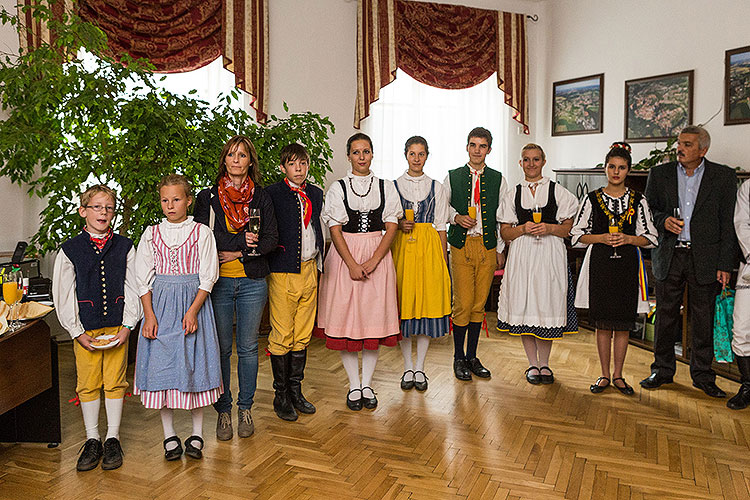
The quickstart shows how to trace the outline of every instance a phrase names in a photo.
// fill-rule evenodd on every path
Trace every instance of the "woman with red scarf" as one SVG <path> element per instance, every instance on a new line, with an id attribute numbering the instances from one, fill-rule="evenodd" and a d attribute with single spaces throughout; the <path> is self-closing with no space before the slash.
<path id="1" fill-rule="evenodd" d="M 254 431 L 251 413 L 256 386 L 258 367 L 258 330 L 267 297 L 266 276 L 270 273 L 266 255 L 276 249 L 278 238 L 276 219 L 271 199 L 261 186 L 258 158 L 255 148 L 247 137 L 237 135 L 225 144 L 220 157 L 219 170 L 214 186 L 198 193 L 194 216 L 195 220 L 211 227 L 215 235 L 220 265 L 220 276 L 211 293 L 220 348 L 220 359 L 224 392 L 214 406 L 218 414 L 216 433 L 218 440 L 230 440 L 233 435 L 231 412 L 232 403 L 230 358 L 232 353 L 234 318 L 236 314 L 236 338 L 238 362 L 239 393 L 237 398 L 238 414 L 238 436 L 249 437 Z M 260 230 L 256 233 L 250 231 L 249 223 L 256 210 L 260 213 Z"/>

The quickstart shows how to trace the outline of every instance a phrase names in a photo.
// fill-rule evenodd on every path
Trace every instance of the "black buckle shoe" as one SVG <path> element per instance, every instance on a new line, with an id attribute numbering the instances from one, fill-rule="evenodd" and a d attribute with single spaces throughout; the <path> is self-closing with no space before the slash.
<path id="1" fill-rule="evenodd" d="M 348 408 L 353 411 L 361 411 L 363 404 L 362 399 L 362 389 L 358 388 L 350 390 L 347 394 L 346 403 Z M 355 400 L 349 399 L 349 395 L 357 391 L 361 392 L 360 393 L 360 397 Z"/>
<path id="2" fill-rule="evenodd" d="M 627 383 L 624 378 L 620 377 L 616 377 L 618 378 L 613 378 L 612 382 L 615 388 L 619 390 L 622 394 L 627 395 L 629 396 L 634 394 L 634 391 L 632 387 L 628 384 Z M 623 387 L 618 386 L 615 382 L 619 380 L 623 382 Z"/>
<path id="3" fill-rule="evenodd" d="M 595 394 L 598 394 L 603 392 L 610 384 L 610 379 L 602 376 L 597 379 L 595 383 L 590 386 L 590 391 Z M 598 383 L 603 380 L 607 380 L 607 384 L 601 385 Z"/>
<path id="4" fill-rule="evenodd" d="M 454 359 L 453 369 L 456 378 L 463 381 L 471 381 L 472 379 L 471 373 L 469 369 L 467 361 L 464 359 Z"/>
<path id="5" fill-rule="evenodd" d="M 743 383 L 740 387 L 738 393 L 727 401 L 727 407 L 734 410 L 740 410 L 746 408 L 750 405 L 750 383 Z"/>
<path id="6" fill-rule="evenodd" d="M 403 390 L 410 390 L 415 387 L 414 378 L 414 372 L 411 370 L 406 370 L 402 376 L 400 384 L 400 388 Z M 407 381 L 406 382 L 405 377 L 407 373 L 412 373 L 412 380 Z"/>
<path id="7" fill-rule="evenodd" d="M 185 440 L 185 454 L 190 457 L 194 459 L 202 459 L 202 449 L 204 445 L 204 442 L 202 438 L 196 435 L 192 435 Z M 200 448 L 192 444 L 195 440 L 200 444 Z"/>
<path id="8" fill-rule="evenodd" d="M 543 366 L 539 368 L 540 372 L 540 379 L 542 384 L 550 384 L 554 383 L 554 374 L 551 369 L 547 366 Z M 548 375 L 542 373 L 541 374 L 542 370 L 546 370 L 550 372 Z"/>
<path id="9" fill-rule="evenodd" d="M 163 441 L 163 445 L 165 452 L 165 459 L 168 461 L 174 461 L 180 459 L 183 452 L 183 449 L 179 437 L 175 436 L 171 436 Z M 177 446 L 172 449 L 167 449 L 167 444 L 171 442 L 176 442 Z"/>
<path id="10" fill-rule="evenodd" d="M 425 373 L 422 371 L 418 371 L 414 372 L 414 387 L 415 387 L 417 391 L 424 392 L 428 387 L 428 383 L 427 381 L 429 380 Z M 419 374 L 417 373 L 421 373 L 425 380 L 421 382 L 417 381 L 416 378 L 416 374 Z"/>
<path id="11" fill-rule="evenodd" d="M 477 357 L 475 357 L 467 361 L 468 366 L 472 373 L 478 377 L 483 378 L 490 378 L 491 374 L 489 370 L 485 368 Z"/>
<path id="12" fill-rule="evenodd" d="M 538 367 L 530 366 L 524 372 L 527 382 L 531 384 L 536 385 L 541 384 L 541 378 L 539 374 L 531 374 L 530 372 L 533 370 L 539 370 Z"/>
<path id="13" fill-rule="evenodd" d="M 102 470 L 111 470 L 119 468 L 123 462 L 123 452 L 119 440 L 114 437 L 110 437 L 103 443 L 103 451 Z"/>
<path id="14" fill-rule="evenodd" d="M 88 471 L 96 468 L 103 454 L 103 449 L 101 441 L 97 439 L 91 438 L 86 440 L 79 451 L 83 450 L 78 459 L 76 467 L 78 471 Z"/>
<path id="15" fill-rule="evenodd" d="M 374 409 L 378 406 L 378 401 L 375 395 L 375 391 L 369 386 L 362 387 L 362 396 L 361 400 L 364 407 L 368 409 Z M 373 393 L 373 397 L 369 398 L 365 397 L 363 393 L 364 389 L 369 389 Z"/>

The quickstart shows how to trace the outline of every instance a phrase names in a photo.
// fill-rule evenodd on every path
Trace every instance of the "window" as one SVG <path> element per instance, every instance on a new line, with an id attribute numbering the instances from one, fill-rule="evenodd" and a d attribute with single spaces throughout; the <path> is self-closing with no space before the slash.
<path id="1" fill-rule="evenodd" d="M 374 151 L 372 170 L 377 176 L 389 179 L 396 179 L 408 168 L 403 153 L 403 146 L 407 139 L 414 135 L 421 135 L 427 140 L 430 153 L 424 172 L 441 183 L 449 170 L 462 166 L 467 162 L 466 141 L 469 131 L 478 125 L 489 129 L 493 136 L 493 150 L 487 158 L 487 165 L 506 174 L 507 168 L 505 155 L 500 152 L 506 151 L 508 124 L 510 109 L 503 101 L 504 94 L 497 88 L 495 73 L 480 84 L 468 89 L 452 90 L 434 88 L 418 82 L 405 73 L 399 70 L 395 81 L 381 89 L 379 100 L 371 105 L 370 116 L 363 121 L 362 130 L 372 138 Z"/>

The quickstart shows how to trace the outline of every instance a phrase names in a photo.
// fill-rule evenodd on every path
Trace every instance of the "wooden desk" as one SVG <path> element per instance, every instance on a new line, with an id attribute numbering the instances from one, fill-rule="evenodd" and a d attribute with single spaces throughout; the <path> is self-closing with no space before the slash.
<path id="1" fill-rule="evenodd" d="M 0 442 L 44 442 L 58 444 L 61 437 L 57 345 L 50 337 L 50 330 L 45 322 L 40 319 L 32 321 L 17 331 L 0 336 Z"/>

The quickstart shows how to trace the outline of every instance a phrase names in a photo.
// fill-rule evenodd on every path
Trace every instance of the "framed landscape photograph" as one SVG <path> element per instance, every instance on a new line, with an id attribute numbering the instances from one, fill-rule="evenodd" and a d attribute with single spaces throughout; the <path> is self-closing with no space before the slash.
<path id="1" fill-rule="evenodd" d="M 693 70 L 681 72 L 625 81 L 625 140 L 629 142 L 649 142 L 666 140 L 676 137 L 681 129 L 692 122 Z"/>
<path id="2" fill-rule="evenodd" d="M 570 80 L 561 81 L 553 83 L 552 136 L 558 136 L 599 133 L 603 132 L 603 96 L 604 74 L 599 74 Z"/>
<path id="3" fill-rule="evenodd" d="M 729 125 L 750 123 L 750 46 L 726 51 L 725 62 L 725 125 Z"/>

